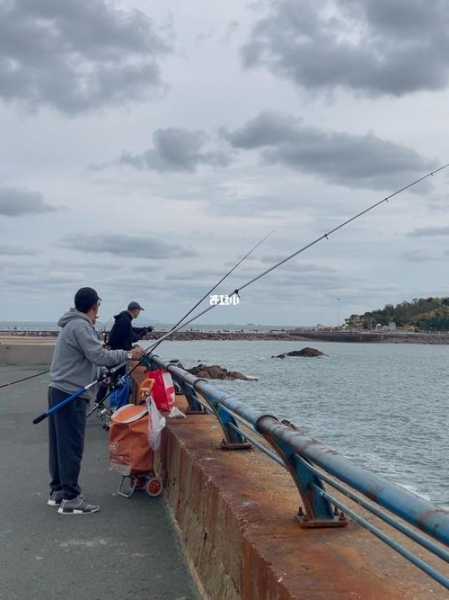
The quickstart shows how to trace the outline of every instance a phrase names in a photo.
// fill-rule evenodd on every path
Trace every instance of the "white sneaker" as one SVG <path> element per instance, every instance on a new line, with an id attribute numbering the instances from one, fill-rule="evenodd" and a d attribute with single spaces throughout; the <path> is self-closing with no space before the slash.
<path id="1" fill-rule="evenodd" d="M 58 514 L 86 514 L 98 512 L 101 506 L 90 504 L 81 495 L 77 497 L 69 500 L 66 499 L 62 500 L 60 507 L 59 505 Z"/>

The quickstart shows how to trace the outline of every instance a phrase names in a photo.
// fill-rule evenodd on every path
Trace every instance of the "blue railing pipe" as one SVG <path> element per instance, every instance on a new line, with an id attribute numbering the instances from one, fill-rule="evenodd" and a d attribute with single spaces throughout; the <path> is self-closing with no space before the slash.
<path id="1" fill-rule="evenodd" d="M 430 502 L 375 474 L 353 464 L 345 458 L 316 440 L 306 437 L 303 431 L 291 429 L 272 416 L 260 414 L 245 403 L 210 384 L 177 367 L 167 364 L 158 357 L 151 357 L 157 366 L 168 370 L 176 377 L 185 380 L 201 393 L 211 406 L 217 408 L 220 404 L 239 415 L 267 439 L 271 438 L 278 447 L 288 448 L 301 457 L 320 467 L 329 474 L 432 537 L 449 547 L 449 512 L 436 507 Z M 239 428 L 234 418 L 233 427 Z"/>
<path id="2" fill-rule="evenodd" d="M 304 431 L 287 422 L 281 422 L 274 416 L 261 414 L 234 396 L 227 394 L 204 380 L 198 378 L 178 367 L 165 363 L 157 357 L 152 357 L 154 367 L 168 370 L 179 383 L 183 383 L 201 396 L 198 401 L 212 410 L 219 420 L 227 441 L 249 441 L 276 462 L 289 470 L 302 498 L 305 513 L 298 518 L 304 527 L 332 527 L 346 524 L 344 514 L 348 515 L 446 588 L 449 589 L 449 578 L 372 524 L 325 490 L 323 481 L 335 488 L 382 520 L 444 561 L 448 562 L 449 532 L 449 512 L 436 507 L 431 503 L 382 478 L 357 466 L 316 440 L 307 438 Z M 276 455 L 254 437 L 258 435 L 262 436 L 276 452 Z M 392 515 L 407 522 L 430 537 L 426 538 L 419 532 L 410 529 Z M 391 515 L 375 508 L 376 504 L 388 511 Z M 440 547 L 432 539 L 442 543 L 444 547 Z M 239 429 L 239 422 L 245 426 L 244 430 Z"/>
<path id="3" fill-rule="evenodd" d="M 197 377 L 178 367 L 166 363 L 158 357 L 152 357 L 152 360 L 157 367 L 165 369 L 177 378 L 185 381 L 202 394 L 206 398 L 208 402 L 216 406 L 220 404 L 236 412 L 252 425 L 255 425 L 261 414 L 255 410 L 248 406 L 248 404 L 230 395 L 224 391 L 218 389 L 203 379 Z"/>
<path id="4" fill-rule="evenodd" d="M 279 444 L 284 444 L 302 457 L 321 467 L 325 471 L 411 524 L 449 547 L 449 512 L 436 507 L 430 502 L 360 467 L 353 465 L 350 461 L 316 440 L 308 438 L 299 430 L 294 430 L 281 423 L 274 417 L 260 414 L 245 403 L 180 368 L 169 365 L 157 357 L 152 357 L 157 366 L 168 370 L 174 375 L 188 382 L 206 398 L 209 403 L 221 404 L 245 419 L 264 437 L 270 436 Z M 238 426 L 234 418 L 234 426 Z"/>
<path id="5" fill-rule="evenodd" d="M 250 446 L 245 438 L 239 431 L 238 424 L 232 415 L 223 410 L 221 401 L 227 398 L 226 393 L 216 389 L 205 381 L 187 372 L 179 367 L 163 362 L 156 356 L 151 356 L 151 363 L 156 367 L 162 368 L 170 372 L 175 379 L 191 386 L 195 391 L 199 391 L 214 412 L 221 424 L 224 434 L 223 447 L 229 449 L 246 448 L 250 448 Z"/>
<path id="6" fill-rule="evenodd" d="M 449 512 L 435 507 L 432 503 L 409 492 L 397 485 L 387 481 L 379 476 L 353 464 L 335 451 L 328 448 L 316 440 L 305 437 L 302 432 L 292 430 L 271 417 L 264 417 L 258 421 L 257 428 L 260 433 L 271 435 L 279 442 L 289 445 L 301 456 L 318 465 L 327 472 L 416 527 L 449 546 Z"/>
<path id="7" fill-rule="evenodd" d="M 220 422 L 225 437 L 222 447 L 234 449 L 251 447 L 251 440 L 240 431 L 237 419 L 232 415 L 238 415 L 250 427 L 257 432 L 257 424 L 264 416 L 276 420 L 276 418 L 263 415 L 241 400 L 217 388 L 206 381 L 196 377 L 177 366 L 165 363 L 158 357 L 152 357 L 153 364 L 157 367 L 167 369 L 177 381 L 183 381 L 199 392 L 213 410 Z M 295 450 L 281 444 L 274 444 L 269 440 L 279 456 L 284 465 L 289 471 L 298 489 L 304 509 L 300 505 L 297 518 L 303 527 L 339 527 L 347 524 L 342 517 L 336 518 L 334 509 L 330 503 L 320 495 L 316 493 L 313 485 L 322 486 L 321 480 L 297 459 Z"/>

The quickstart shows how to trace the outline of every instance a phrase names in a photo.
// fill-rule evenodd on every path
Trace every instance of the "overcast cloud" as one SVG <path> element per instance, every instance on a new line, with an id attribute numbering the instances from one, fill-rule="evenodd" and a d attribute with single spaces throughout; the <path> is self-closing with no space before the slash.
<path id="1" fill-rule="evenodd" d="M 43 197 L 40 193 L 31 191 L 6 187 L 0 187 L 0 216 L 16 217 L 28 214 L 44 213 L 56 210 L 56 208 L 51 206 L 45 202 Z"/>
<path id="2" fill-rule="evenodd" d="M 34 254 L 31 250 L 23 247 L 0 243 L 0 256 L 9 256 L 7 257 L 16 256 L 28 256 Z"/>
<path id="3" fill-rule="evenodd" d="M 142 100 L 163 87 L 158 60 L 171 49 L 168 41 L 156 28 L 151 19 L 142 11 L 123 10 L 104 0 L 3 0 L 0 5 L 0 97 L 7 101 L 19 101 L 32 108 L 48 105 L 68 114 L 75 114 L 111 105 L 122 105 L 134 100 Z"/>
<path id="4" fill-rule="evenodd" d="M 270 112 L 263 112 L 239 129 L 224 134 L 234 147 L 248 150 L 261 148 L 263 161 L 268 164 L 279 163 L 306 173 L 318 175 L 330 182 L 351 187 L 363 187 L 373 189 L 389 188 L 412 177 L 413 173 L 429 170 L 435 163 L 422 157 L 414 150 L 379 138 L 373 134 L 355 135 L 339 132 L 326 131 L 315 127 L 304 126 L 301 121 L 293 116 Z"/>
<path id="5" fill-rule="evenodd" d="M 230 163 L 230 155 L 224 151 L 207 149 L 208 136 L 202 131 L 191 131 L 179 128 L 157 129 L 153 135 L 153 147 L 139 154 L 123 153 L 119 162 L 140 169 L 146 169 L 160 171 L 181 171 L 194 172 L 199 165 L 218 166 L 224 167 Z"/>
<path id="6" fill-rule="evenodd" d="M 449 6 L 444 0 L 265 0 L 255 5 L 244 0 L 178 2 L 173 0 L 0 0 L 0 267 L 1 271 L 0 320 L 55 320 L 72 304 L 74 291 L 83 284 L 95 286 L 103 299 L 102 316 L 106 320 L 135 298 L 145 306 L 145 319 L 174 323 L 239 258 L 270 231 L 275 231 L 217 292 L 225 293 L 380 199 L 449 160 L 449 146 L 444 131 L 449 100 Z M 446 295 L 449 169 L 351 224 L 246 290 L 238 307 L 214 311 L 204 322 L 292 324 L 334 323 L 348 315 L 419 296 Z"/>
<path id="7" fill-rule="evenodd" d="M 276 75 L 287 78 L 303 88 L 310 90 L 329 90 L 344 88 L 373 96 L 386 94 L 400 96 L 416 91 L 445 89 L 449 81 L 449 65 L 447 59 L 449 48 L 448 28 L 449 24 L 449 6 L 446 0 L 334 0 L 269 0 L 258 4 L 254 12 L 256 20 L 248 41 L 244 44 L 242 52 L 244 64 L 248 67 L 266 66 Z M 265 7 L 264 14 L 260 17 L 261 7 Z"/>
<path id="8" fill-rule="evenodd" d="M 175 244 L 170 244 L 161 240 L 147 236 L 134 236 L 122 234 L 99 234 L 94 236 L 83 235 L 70 236 L 60 241 L 61 246 L 84 253 L 106 253 L 124 257 L 134 257 L 158 260 L 172 258 L 192 257 L 196 254 L 191 248 L 184 248 Z"/>
<path id="9" fill-rule="evenodd" d="M 426 237 L 445 236 L 449 236 L 449 225 L 447 226 L 442 226 L 428 227 L 418 228 L 409 233 L 409 236 L 414 237 Z"/>

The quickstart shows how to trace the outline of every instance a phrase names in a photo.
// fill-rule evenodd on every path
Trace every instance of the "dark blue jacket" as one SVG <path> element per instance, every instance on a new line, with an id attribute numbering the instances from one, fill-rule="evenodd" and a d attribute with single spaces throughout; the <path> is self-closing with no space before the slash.
<path id="1" fill-rule="evenodd" d="M 121 349 L 129 351 L 132 349 L 133 344 L 143 337 L 152 328 L 136 328 L 132 327 L 132 318 L 129 312 L 125 310 L 114 317 L 115 321 L 108 338 L 108 344 L 111 349 Z"/>

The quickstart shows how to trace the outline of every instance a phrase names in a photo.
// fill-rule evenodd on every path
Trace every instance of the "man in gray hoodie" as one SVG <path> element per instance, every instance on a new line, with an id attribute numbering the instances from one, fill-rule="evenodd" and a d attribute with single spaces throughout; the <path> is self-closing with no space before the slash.
<path id="1" fill-rule="evenodd" d="M 75 392 L 95 380 L 97 376 L 97 367 L 113 367 L 131 360 L 139 360 L 144 352 L 142 348 L 136 347 L 130 351 L 120 350 L 105 350 L 95 329 L 95 325 L 101 300 L 93 288 L 82 288 L 75 294 L 75 307 L 62 316 L 57 325 L 62 328 L 58 336 L 50 370 L 51 382 L 49 389 L 49 408 L 53 407 Z M 86 423 L 86 411 L 91 395 L 87 390 L 86 393 L 49 417 L 49 462 L 51 479 L 49 505 L 59 507 L 58 512 L 62 514 L 81 514 L 97 512 L 100 507 L 88 503 L 81 494 L 78 482 L 83 452 Z"/>

